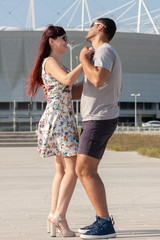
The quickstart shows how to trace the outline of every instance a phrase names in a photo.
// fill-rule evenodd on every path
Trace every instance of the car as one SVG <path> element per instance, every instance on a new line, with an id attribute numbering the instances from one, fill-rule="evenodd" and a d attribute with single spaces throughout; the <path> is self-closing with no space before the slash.
<path id="1" fill-rule="evenodd" d="M 142 123 L 142 127 L 153 127 L 157 128 L 160 127 L 160 121 L 152 120 L 154 121 L 145 122 L 147 123 Z"/>

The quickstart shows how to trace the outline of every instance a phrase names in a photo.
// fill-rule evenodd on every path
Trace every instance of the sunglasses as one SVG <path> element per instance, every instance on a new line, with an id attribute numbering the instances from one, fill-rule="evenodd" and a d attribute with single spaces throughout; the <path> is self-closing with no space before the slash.
<path id="1" fill-rule="evenodd" d="M 104 28 L 107 28 L 103 23 L 95 22 L 93 23 L 92 23 L 90 28 L 91 28 L 95 25 L 103 25 Z"/>
<path id="2" fill-rule="evenodd" d="M 65 42 L 69 40 L 68 39 L 67 35 L 64 35 L 62 38 Z"/>

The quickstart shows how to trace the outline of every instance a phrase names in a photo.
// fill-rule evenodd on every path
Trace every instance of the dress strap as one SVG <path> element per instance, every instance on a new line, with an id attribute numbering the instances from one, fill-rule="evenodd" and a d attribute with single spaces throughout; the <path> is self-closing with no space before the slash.
<path id="1" fill-rule="evenodd" d="M 48 58 L 48 57 L 44 59 L 42 65 L 42 74 L 45 73 L 45 65 Z"/>
<path id="2" fill-rule="evenodd" d="M 42 65 L 42 74 L 43 74 L 47 73 L 45 71 L 45 65 L 48 58 L 52 58 L 50 56 L 46 58 L 44 58 Z M 70 70 L 62 64 L 60 65 L 68 74 L 70 71 Z"/>

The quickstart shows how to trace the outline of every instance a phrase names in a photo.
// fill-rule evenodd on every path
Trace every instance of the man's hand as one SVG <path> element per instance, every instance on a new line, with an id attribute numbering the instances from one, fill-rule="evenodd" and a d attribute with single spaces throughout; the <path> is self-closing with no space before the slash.
<path id="1" fill-rule="evenodd" d="M 79 60 L 80 58 L 80 62 L 82 62 L 84 58 L 88 60 L 90 60 L 94 53 L 94 49 L 92 47 L 88 48 L 89 47 L 85 47 L 81 50 Z"/>
<path id="2" fill-rule="evenodd" d="M 110 71 L 102 67 L 93 66 L 89 60 L 92 56 L 93 56 L 94 52 L 93 48 L 84 47 L 81 51 L 80 54 L 80 60 L 83 67 L 83 70 L 85 75 L 90 83 L 92 83 L 95 87 L 99 88 L 103 86 L 106 81 L 108 80 L 110 73 Z"/>

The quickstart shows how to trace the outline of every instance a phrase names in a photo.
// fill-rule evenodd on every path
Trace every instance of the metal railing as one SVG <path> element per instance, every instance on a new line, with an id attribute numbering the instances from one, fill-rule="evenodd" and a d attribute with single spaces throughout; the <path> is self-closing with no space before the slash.
<path id="1" fill-rule="evenodd" d="M 143 127 L 135 126 L 137 127 L 133 126 L 117 126 L 116 131 L 114 132 L 119 133 L 133 133 L 148 134 L 160 134 L 160 127 Z"/>

